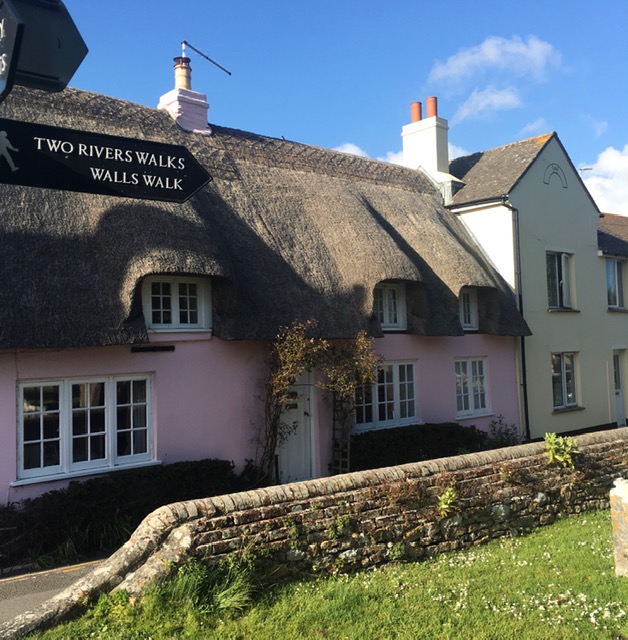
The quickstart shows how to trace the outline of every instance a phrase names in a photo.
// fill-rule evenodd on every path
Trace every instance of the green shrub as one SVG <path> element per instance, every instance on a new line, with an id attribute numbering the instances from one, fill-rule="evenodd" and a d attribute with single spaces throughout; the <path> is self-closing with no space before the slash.
<path id="1" fill-rule="evenodd" d="M 66 488 L 49 492 L 39 497 L 0 509 L 0 530 L 10 529 L 10 536 L 0 546 L 0 568 L 34 560 L 44 565 L 62 564 L 112 552 L 125 542 L 144 517 L 159 506 L 178 501 L 214 496 L 238 491 L 248 488 L 237 475 L 231 462 L 220 460 L 201 460 L 115 472 L 81 482 L 74 481 Z"/>
<path id="2" fill-rule="evenodd" d="M 467 427 L 454 423 L 418 425 L 372 431 L 353 436 L 351 444 L 351 470 L 353 471 L 390 466 L 479 451 L 486 448 L 487 434 L 473 426 Z"/>

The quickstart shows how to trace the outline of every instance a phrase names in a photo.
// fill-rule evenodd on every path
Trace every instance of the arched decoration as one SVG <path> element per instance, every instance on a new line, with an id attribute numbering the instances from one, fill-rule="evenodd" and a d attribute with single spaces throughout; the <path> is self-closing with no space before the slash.
<path id="1" fill-rule="evenodd" d="M 563 171 L 559 165 L 555 163 L 552 163 L 546 168 L 543 180 L 545 184 L 550 184 L 551 179 L 553 175 L 557 175 L 561 182 L 563 188 L 566 189 L 567 187 L 567 182 L 566 177 Z"/>

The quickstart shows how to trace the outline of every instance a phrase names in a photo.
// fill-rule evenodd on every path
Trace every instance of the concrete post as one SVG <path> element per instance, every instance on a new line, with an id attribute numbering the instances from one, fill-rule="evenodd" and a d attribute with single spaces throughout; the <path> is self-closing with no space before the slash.
<path id="1" fill-rule="evenodd" d="M 614 487 L 610 493 L 610 499 L 613 537 L 614 543 L 615 571 L 616 575 L 621 576 L 628 576 L 628 480 L 620 478 L 615 480 Z"/>

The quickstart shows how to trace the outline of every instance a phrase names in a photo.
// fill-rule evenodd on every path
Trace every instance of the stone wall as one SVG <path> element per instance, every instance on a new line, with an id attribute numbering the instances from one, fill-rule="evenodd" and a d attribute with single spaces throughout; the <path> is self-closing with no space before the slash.
<path id="1" fill-rule="evenodd" d="M 465 548 L 505 535 L 518 535 L 569 514 L 609 506 L 609 494 L 614 479 L 625 473 L 628 466 L 628 428 L 583 435 L 578 440 L 580 451 L 573 469 L 548 464 L 543 443 L 532 444 L 267 488 L 228 496 L 170 505 L 151 514 L 135 533 L 130 543 L 152 540 L 160 530 L 163 543 L 151 542 L 147 560 L 138 571 L 124 579 L 119 586 L 134 594 L 165 571 L 165 560 L 176 563 L 190 555 L 214 562 L 233 554 L 250 553 L 263 562 L 277 565 L 285 570 L 316 572 L 351 571 L 395 560 L 427 558 L 446 551 Z"/>
<path id="2" fill-rule="evenodd" d="M 259 561 L 284 569 L 317 573 L 351 571 L 392 561 L 431 557 L 443 552 L 470 547 L 504 535 L 518 535 L 567 515 L 609 506 L 609 495 L 614 479 L 628 472 L 628 427 L 578 437 L 579 452 L 574 469 L 548 464 L 542 442 L 503 449 L 271 487 L 253 491 L 167 505 L 148 515 L 124 546 L 90 574 L 25 619 L 0 630 L 10 638 L 17 628 L 28 631 L 66 616 L 87 598 L 120 587 L 135 595 L 190 556 L 216 562 L 231 555 L 247 553 Z"/>

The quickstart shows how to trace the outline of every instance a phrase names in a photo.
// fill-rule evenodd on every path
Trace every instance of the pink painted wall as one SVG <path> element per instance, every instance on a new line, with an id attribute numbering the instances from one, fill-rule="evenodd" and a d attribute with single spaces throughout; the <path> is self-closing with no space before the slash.
<path id="1" fill-rule="evenodd" d="M 451 421 L 466 425 L 473 425 L 485 429 L 497 415 L 503 415 L 506 422 L 519 426 L 519 410 L 515 347 L 517 338 L 470 333 L 459 337 L 423 337 L 401 334 L 389 334 L 376 342 L 376 348 L 385 360 L 414 360 L 416 364 L 417 387 L 420 420 L 427 423 Z M 454 362 L 457 358 L 482 357 L 486 359 L 490 413 L 488 416 L 460 419 L 456 418 L 456 406 Z"/>
<path id="2" fill-rule="evenodd" d="M 206 458 L 232 459 L 239 467 L 255 454 L 255 427 L 263 421 L 262 386 L 267 374 L 267 345 L 250 342 L 225 342 L 205 334 L 153 334 L 152 343 L 175 344 L 175 352 L 132 353 L 129 346 L 83 349 L 8 352 L 0 353 L 0 436 L 4 445 L 0 448 L 0 503 L 22 500 L 65 485 L 67 481 L 52 481 L 10 487 L 17 476 L 16 449 L 16 388 L 19 381 L 144 373 L 153 374 L 153 388 L 156 459 L 165 463 Z M 419 422 L 455 421 L 485 428 L 496 415 L 502 414 L 508 424 L 518 424 L 518 409 L 514 338 L 470 334 L 458 338 L 434 338 L 390 334 L 376 341 L 376 349 L 383 359 L 415 361 L 416 367 Z M 454 359 L 473 356 L 487 358 L 490 415 L 462 420 L 456 418 Z M 328 476 L 332 442 L 330 401 L 324 392 L 315 388 L 312 393 L 314 428 L 313 446 L 316 452 L 316 476 Z"/>
<path id="3" fill-rule="evenodd" d="M 225 342 L 216 338 L 161 334 L 151 341 L 176 345 L 174 352 L 131 353 L 129 346 L 51 351 L 25 351 L 0 354 L 0 433 L 4 444 L 0 449 L 0 502 L 17 501 L 68 484 L 63 481 L 39 483 L 13 487 L 8 486 L 17 478 L 16 445 L 16 388 L 19 381 L 137 373 L 153 373 L 153 388 L 156 458 L 166 463 L 207 458 L 231 459 L 239 466 L 254 455 L 254 425 L 259 425 L 263 417 L 263 403 L 258 399 L 267 370 L 264 361 L 268 350 L 264 344 L 249 342 Z"/>

